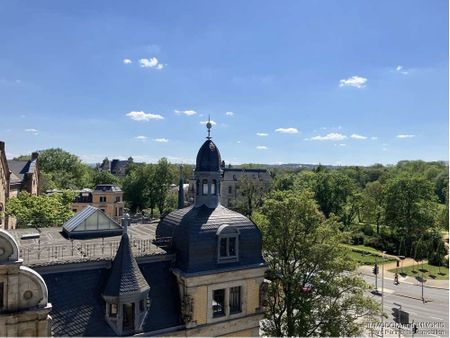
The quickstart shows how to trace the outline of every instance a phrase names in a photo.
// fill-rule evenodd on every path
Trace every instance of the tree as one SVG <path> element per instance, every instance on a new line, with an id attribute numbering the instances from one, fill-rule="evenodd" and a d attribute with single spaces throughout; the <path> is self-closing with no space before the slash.
<path id="1" fill-rule="evenodd" d="M 147 193 L 147 177 L 152 175 L 151 168 L 147 165 L 133 165 L 127 170 L 127 174 L 123 182 L 124 200 L 126 200 L 131 211 L 135 212 L 139 210 L 143 211 L 142 210 L 148 206 Z"/>
<path id="2" fill-rule="evenodd" d="M 236 201 L 235 209 L 250 218 L 253 214 L 253 210 L 261 205 L 263 194 L 264 196 L 264 183 L 259 179 L 251 179 L 248 175 L 244 174 L 239 178 L 238 184 L 240 197 L 239 195 Z"/>
<path id="3" fill-rule="evenodd" d="M 377 302 L 364 295 L 369 285 L 351 271 L 356 267 L 351 259 L 347 248 L 338 244 L 346 240 L 345 236 L 340 230 L 335 218 L 326 219 L 319 210 L 310 192 L 304 190 L 299 192 L 291 191 L 275 191 L 270 198 L 265 200 L 259 214 L 255 215 L 255 220 L 260 227 L 263 234 L 263 252 L 269 268 L 269 283 L 267 293 L 266 319 L 262 326 L 266 334 L 272 336 L 350 336 L 361 335 L 363 326 L 359 318 L 372 319 L 380 313 Z"/>
<path id="4" fill-rule="evenodd" d="M 13 197 L 8 200 L 6 208 L 6 214 L 9 216 L 15 217 L 17 222 L 17 227 L 27 227 L 30 225 L 40 227 L 60 226 L 73 216 L 71 205 L 73 203 L 76 193 L 67 189 L 65 192 L 48 195 L 41 195 L 35 196 L 25 192 L 20 192 L 17 197 Z"/>
<path id="5" fill-rule="evenodd" d="M 362 211 L 365 219 L 376 224 L 377 234 L 381 233 L 380 232 L 380 227 L 382 219 L 384 212 L 384 203 L 383 186 L 379 181 L 375 181 L 367 184 L 363 192 L 362 197 L 362 202 L 363 206 Z"/>
<path id="6" fill-rule="evenodd" d="M 170 185 L 175 179 L 176 175 L 174 171 L 174 167 L 168 162 L 167 158 L 161 158 L 158 162 L 155 168 L 155 172 L 153 178 L 153 187 L 155 195 L 156 204 L 161 215 L 164 212 L 166 200 L 169 192 Z"/>
<path id="7" fill-rule="evenodd" d="M 385 214 L 385 223 L 389 226 L 397 233 L 399 237 L 405 236 L 406 244 L 406 248 L 411 248 L 412 242 L 417 239 L 428 229 L 432 227 L 435 223 L 436 208 L 435 197 L 432 183 L 423 177 L 406 173 L 405 173 L 390 179 L 386 182 L 384 204 Z"/>
<path id="8" fill-rule="evenodd" d="M 41 151 L 39 155 L 39 166 L 42 178 L 41 190 L 54 189 L 78 189 L 87 187 L 91 185 L 90 169 L 87 165 L 83 164 L 77 156 L 65 151 L 60 148 L 52 148 Z"/>
<path id="9" fill-rule="evenodd" d="M 92 178 L 92 186 L 94 187 L 99 184 L 113 184 L 119 186 L 120 184 L 120 179 L 115 176 L 109 172 L 107 171 L 95 171 Z"/>

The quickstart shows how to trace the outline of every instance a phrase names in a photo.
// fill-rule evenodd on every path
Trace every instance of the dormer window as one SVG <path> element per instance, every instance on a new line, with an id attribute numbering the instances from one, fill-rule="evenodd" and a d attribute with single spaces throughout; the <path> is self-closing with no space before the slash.
<path id="1" fill-rule="evenodd" d="M 238 261 L 238 245 L 239 233 L 238 229 L 234 227 L 227 224 L 224 224 L 219 227 L 216 234 L 218 237 L 218 263 L 223 263 L 234 262 Z"/>
<path id="2" fill-rule="evenodd" d="M 202 194 L 204 195 L 208 195 L 208 182 L 205 178 L 202 182 Z"/>
<path id="3" fill-rule="evenodd" d="M 211 189 L 211 193 L 212 195 L 216 195 L 216 180 L 212 180 Z"/>

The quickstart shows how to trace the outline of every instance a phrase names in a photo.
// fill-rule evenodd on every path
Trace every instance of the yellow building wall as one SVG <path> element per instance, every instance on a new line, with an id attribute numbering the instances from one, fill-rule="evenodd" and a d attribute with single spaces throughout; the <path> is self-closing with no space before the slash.
<path id="1" fill-rule="evenodd" d="M 197 287 L 195 293 L 192 294 L 192 295 L 194 302 L 193 321 L 194 321 L 199 325 L 206 324 L 207 322 L 208 304 L 208 298 L 207 300 L 208 293 L 207 286 L 200 286 L 202 287 Z"/>
<path id="2" fill-rule="evenodd" d="M 247 280 L 247 314 L 251 314 L 256 312 L 255 311 L 259 306 L 259 285 L 257 281 L 258 280 Z"/>
<path id="3" fill-rule="evenodd" d="M 227 334 L 221 337 L 254 337 L 255 335 L 254 329 L 246 329 L 248 330 L 244 330 L 228 334 Z"/>

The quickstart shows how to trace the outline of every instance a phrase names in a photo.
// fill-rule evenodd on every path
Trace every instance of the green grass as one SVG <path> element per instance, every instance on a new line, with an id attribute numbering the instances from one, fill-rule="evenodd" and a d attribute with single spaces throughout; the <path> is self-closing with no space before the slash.
<path id="1" fill-rule="evenodd" d="M 381 254 L 379 255 L 374 253 L 366 252 L 361 252 L 351 251 L 350 256 L 356 262 L 361 265 L 374 265 L 376 261 L 380 266 L 382 263 L 382 259 Z M 395 259 L 388 257 L 385 256 L 384 260 L 384 264 L 388 263 L 389 262 L 395 261 Z M 377 252 L 376 249 L 375 252 Z"/>
<path id="2" fill-rule="evenodd" d="M 439 280 L 445 280 L 449 278 L 449 271 L 448 267 L 440 267 L 440 274 L 439 271 L 439 267 L 427 264 L 423 264 L 423 276 L 425 280 L 432 279 Z M 401 272 L 401 268 L 397 268 L 388 271 L 396 272 L 404 276 L 409 276 L 414 277 L 420 281 L 422 274 L 422 264 L 419 263 L 414 266 L 404 267 L 403 270 L 403 275 Z"/>
<path id="3" fill-rule="evenodd" d="M 382 253 L 378 250 L 374 248 L 368 246 L 362 245 L 344 245 L 352 250 L 357 249 L 359 250 L 368 252 L 381 255 Z"/>

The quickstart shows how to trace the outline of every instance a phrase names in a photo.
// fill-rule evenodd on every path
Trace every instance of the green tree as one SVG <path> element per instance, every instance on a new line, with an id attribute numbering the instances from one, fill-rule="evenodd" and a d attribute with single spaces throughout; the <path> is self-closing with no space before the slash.
<path id="1" fill-rule="evenodd" d="M 310 191 L 297 191 L 273 192 L 271 198 L 265 200 L 260 213 L 254 217 L 263 234 L 263 252 L 268 265 L 270 281 L 267 292 L 266 321 L 263 322 L 262 327 L 266 334 L 272 336 L 350 336 L 361 335 L 363 327 L 361 318 L 371 320 L 380 313 L 378 303 L 365 295 L 368 285 L 352 271 L 355 267 L 346 248 L 338 244 L 347 239 L 339 229 L 339 225 L 334 218 L 326 220 L 319 210 Z"/>
<path id="2" fill-rule="evenodd" d="M 94 187 L 99 184 L 113 184 L 119 186 L 121 185 L 120 179 L 115 176 L 109 172 L 107 171 L 95 171 L 92 176 L 92 187 Z"/>
<path id="3" fill-rule="evenodd" d="M 377 233 L 378 235 L 380 232 L 380 228 L 383 217 L 384 211 L 384 201 L 383 186 L 379 181 L 375 181 L 367 184 L 362 194 L 362 206 L 363 204 L 362 212 L 365 220 L 376 223 Z"/>
<path id="4" fill-rule="evenodd" d="M 128 206 L 132 212 L 141 211 L 147 207 L 148 207 L 147 192 L 146 193 L 147 185 L 147 177 L 152 175 L 151 168 L 147 165 L 131 165 L 128 169 L 125 179 L 123 181 L 124 200 L 126 201 Z"/>
<path id="5" fill-rule="evenodd" d="M 265 191 L 264 184 L 261 179 L 251 179 L 248 175 L 244 174 L 239 179 L 238 183 L 239 191 L 239 195 L 236 200 L 234 209 L 245 215 L 250 218 L 252 218 L 253 210 L 261 205 L 263 196 Z"/>
<path id="6" fill-rule="evenodd" d="M 91 186 L 91 171 L 89 167 L 81 162 L 81 161 L 77 156 L 70 153 L 59 148 L 52 148 L 41 151 L 39 155 L 39 166 L 42 178 L 41 190 L 54 189 L 79 189 Z"/>
<path id="7" fill-rule="evenodd" d="M 385 223 L 392 228 L 399 238 L 404 236 L 406 241 L 406 247 L 411 248 L 412 242 L 420 237 L 428 229 L 435 225 L 436 206 L 434 193 L 432 183 L 424 177 L 407 173 L 389 179 L 386 183 L 384 203 L 385 215 Z"/>
<path id="8" fill-rule="evenodd" d="M 152 184 L 155 195 L 155 200 L 160 214 L 162 214 L 165 210 L 166 201 L 168 196 L 170 185 L 176 178 L 176 172 L 174 171 L 175 167 L 170 164 L 166 158 L 161 158 L 156 165 Z"/>
<path id="9" fill-rule="evenodd" d="M 50 195 L 41 195 L 35 196 L 25 192 L 20 192 L 18 196 L 10 198 L 7 203 L 6 210 L 6 214 L 9 216 L 15 217 L 17 222 L 17 227 L 27 227 L 30 225 L 40 227 L 60 226 L 73 216 L 71 205 L 73 203 L 76 193 L 69 190 L 67 190 L 61 193 L 57 193 Z"/>

